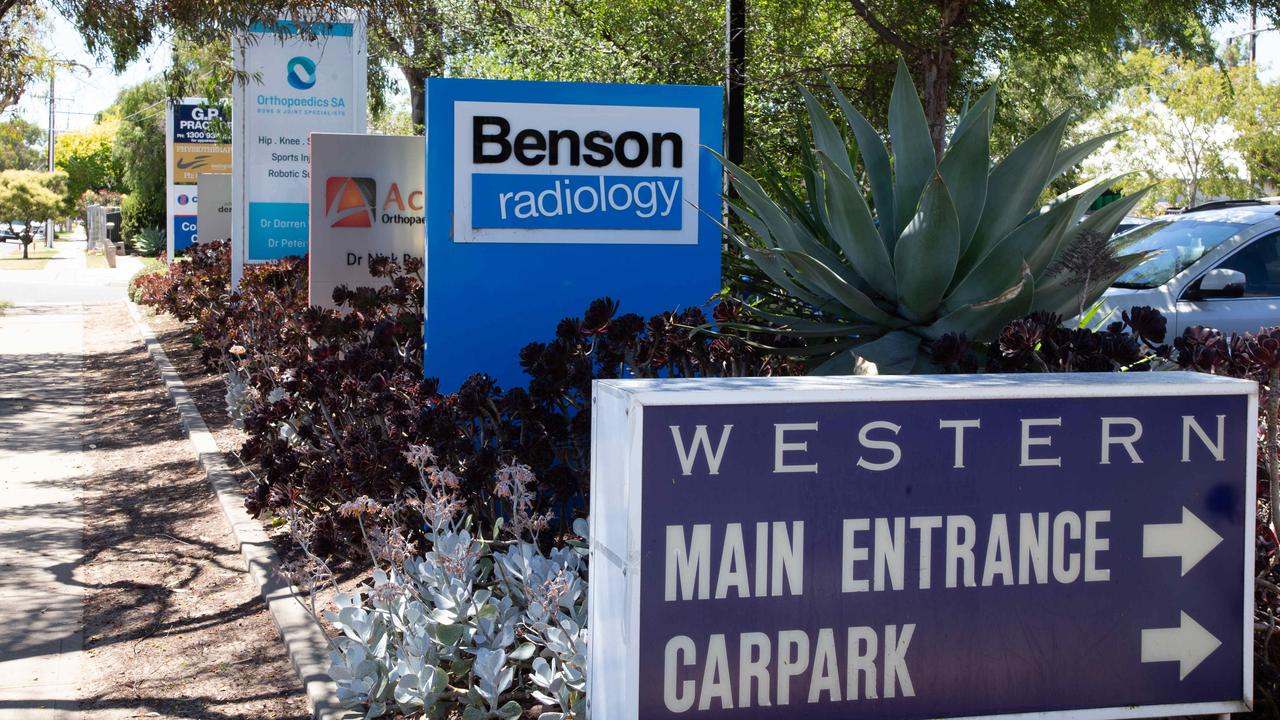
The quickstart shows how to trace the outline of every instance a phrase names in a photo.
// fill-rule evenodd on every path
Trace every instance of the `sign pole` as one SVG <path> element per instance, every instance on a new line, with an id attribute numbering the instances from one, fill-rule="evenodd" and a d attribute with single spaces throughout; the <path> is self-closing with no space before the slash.
<path id="1" fill-rule="evenodd" d="M 50 68 L 49 91 L 48 140 L 48 171 L 51 173 L 55 171 L 55 140 L 56 136 L 55 125 L 55 85 L 56 63 L 51 63 Z M 46 248 L 53 248 L 55 235 L 53 219 L 46 219 Z"/>
<path id="2" fill-rule="evenodd" d="M 725 154 L 730 161 L 740 165 L 744 158 L 744 126 L 745 104 L 744 97 L 746 73 L 746 0 L 726 0 L 726 75 L 727 95 L 725 133 Z"/>

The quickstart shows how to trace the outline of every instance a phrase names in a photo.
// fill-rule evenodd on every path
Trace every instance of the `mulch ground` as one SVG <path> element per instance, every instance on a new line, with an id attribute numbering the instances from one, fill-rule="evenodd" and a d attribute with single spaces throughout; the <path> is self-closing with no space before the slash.
<path id="1" fill-rule="evenodd" d="M 223 373 L 212 371 L 203 364 L 199 342 L 190 326 L 164 314 L 158 314 L 144 307 L 142 311 L 170 361 L 181 377 L 225 459 L 227 465 L 248 493 L 256 485 L 251 465 L 247 465 L 240 459 L 239 450 L 248 436 L 236 427 L 227 414 L 225 381 Z M 334 607 L 332 601 L 339 592 L 348 592 L 369 579 L 370 572 L 368 565 L 331 557 L 330 568 L 334 573 L 336 585 L 317 589 L 317 608 L 321 613 Z M 268 523 L 267 533 L 283 563 L 302 555 L 293 543 L 284 525 Z M 321 625 L 332 635 L 337 631 L 322 618 Z M 305 593 L 307 588 L 300 588 L 299 593 Z"/>
<path id="2" fill-rule="evenodd" d="M 245 434 L 236 428 L 227 415 L 225 398 L 226 386 L 222 374 L 212 372 L 202 364 L 199 345 L 195 342 L 191 327 L 167 315 L 154 313 L 144 306 L 141 311 L 163 347 L 168 358 L 178 372 L 210 431 L 241 484 L 247 487 L 253 483 L 252 475 L 237 459 L 238 450 L 246 438 Z"/>
<path id="3" fill-rule="evenodd" d="M 265 607 L 247 575 L 233 539 L 156 370 L 123 304 L 90 307 L 85 320 L 85 375 L 89 472 L 85 482 L 85 560 L 79 574 L 85 584 L 85 662 L 82 709 L 88 720 L 134 717 L 189 718 L 309 718 L 305 695 Z"/>

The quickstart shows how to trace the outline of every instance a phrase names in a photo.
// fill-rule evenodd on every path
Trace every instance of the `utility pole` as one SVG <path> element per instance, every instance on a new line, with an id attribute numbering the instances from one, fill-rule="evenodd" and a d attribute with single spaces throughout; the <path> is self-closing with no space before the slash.
<path id="1" fill-rule="evenodd" d="M 726 81 L 727 91 L 725 145 L 725 156 L 734 164 L 742 164 L 744 157 L 744 118 L 745 110 L 744 95 L 746 75 L 746 0 L 726 0 Z"/>
<path id="2" fill-rule="evenodd" d="M 1251 72 L 1256 73 L 1257 26 L 1257 0 L 1251 0 L 1250 35 L 1250 64 Z"/>
<path id="3" fill-rule="evenodd" d="M 50 63 L 50 71 L 48 101 L 48 171 L 52 173 L 55 169 L 55 112 L 56 102 L 55 85 L 56 63 Z M 46 247 L 52 249 L 54 245 L 54 221 L 46 218 L 45 237 Z"/>

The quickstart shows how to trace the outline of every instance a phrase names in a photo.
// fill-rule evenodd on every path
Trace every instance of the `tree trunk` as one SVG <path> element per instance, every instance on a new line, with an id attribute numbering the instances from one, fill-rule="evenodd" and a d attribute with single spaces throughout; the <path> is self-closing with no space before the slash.
<path id="1" fill-rule="evenodd" d="M 923 93 L 923 105 L 936 158 L 940 161 L 945 149 L 947 122 L 948 96 L 954 57 L 953 49 L 947 45 L 927 54 L 922 61 Z"/>
<path id="2" fill-rule="evenodd" d="M 426 121 L 425 114 L 425 82 L 429 74 L 418 68 L 401 66 L 401 71 L 409 87 L 411 101 L 411 115 L 414 134 L 424 134 Z"/>
<path id="3" fill-rule="evenodd" d="M 922 90 L 924 111 L 936 157 L 940 160 L 945 149 L 948 98 L 955 59 L 955 49 L 959 33 L 970 25 L 969 10 L 976 0 L 938 0 L 939 19 L 936 34 L 919 40 L 903 37 L 896 29 L 876 15 L 865 0 L 849 0 L 854 12 L 860 16 L 880 39 L 900 53 L 918 72 L 923 82 Z"/>

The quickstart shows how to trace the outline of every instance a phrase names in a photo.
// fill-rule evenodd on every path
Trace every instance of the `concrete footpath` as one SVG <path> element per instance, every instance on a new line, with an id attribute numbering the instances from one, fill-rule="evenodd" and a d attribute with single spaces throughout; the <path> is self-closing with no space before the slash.
<path id="1" fill-rule="evenodd" d="M 128 280 L 143 266 L 142 260 L 134 256 L 119 256 L 116 268 L 88 267 L 84 250 L 85 244 L 81 239 L 55 243 L 59 255 L 51 259 L 43 270 L 0 270 L 0 300 L 20 304 L 58 304 L 114 302 L 125 298 Z"/>
<path id="2" fill-rule="evenodd" d="M 84 352 L 83 303 L 123 300 L 128 277 L 142 264 L 137 260 L 110 271 L 87 268 L 83 242 L 58 242 L 58 255 L 42 270 L 0 270 L 0 300 L 17 304 L 0 313 L 0 605 L 7 613 L 0 627 L 0 720 L 76 717 L 81 673 L 83 589 L 76 577 L 82 557 L 82 482 L 88 465 L 82 447 L 85 396 L 82 375 Z"/>
<path id="3" fill-rule="evenodd" d="M 83 362 L 83 312 L 79 304 L 11 306 L 0 317 L 0 606 L 6 613 L 0 628 L 0 719 L 74 717 L 77 704 L 82 642 L 82 587 L 74 577 L 82 556 L 81 482 L 85 471 L 81 431 L 84 413 Z"/>

